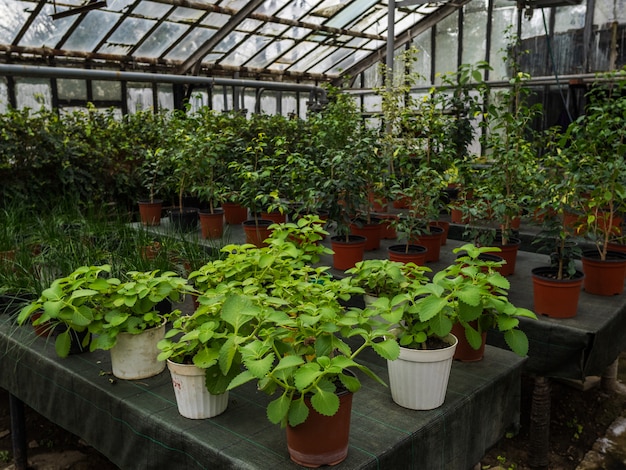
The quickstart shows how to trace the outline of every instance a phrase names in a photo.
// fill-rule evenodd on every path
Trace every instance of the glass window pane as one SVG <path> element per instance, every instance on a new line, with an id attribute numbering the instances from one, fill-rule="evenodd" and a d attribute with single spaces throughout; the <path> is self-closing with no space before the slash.
<path id="1" fill-rule="evenodd" d="M 240 43 L 245 38 L 245 34 L 238 32 L 234 31 L 226 36 L 220 43 L 213 48 L 214 53 L 220 52 L 224 53 L 229 51 Z"/>
<path id="2" fill-rule="evenodd" d="M 158 107 L 159 110 L 170 110 L 174 109 L 174 96 L 172 86 L 168 85 L 158 85 L 157 89 Z"/>
<path id="3" fill-rule="evenodd" d="M 545 35 L 550 23 L 551 8 L 546 8 L 544 9 L 536 9 L 533 13 L 532 17 L 529 19 L 525 16 L 522 22 L 522 27 L 521 38 L 524 39 Z M 544 14 L 545 16 L 545 24 L 544 21 Z"/>
<path id="4" fill-rule="evenodd" d="M 201 24 L 206 26 L 213 27 L 217 29 L 223 26 L 227 23 L 231 16 L 225 14 L 217 13 L 212 13 L 205 18 L 205 19 L 201 21 Z"/>
<path id="5" fill-rule="evenodd" d="M 458 70 L 457 50 L 458 52 L 458 12 L 445 18 L 436 25 L 435 54 L 435 73 L 446 73 Z"/>
<path id="6" fill-rule="evenodd" d="M 270 114 L 277 114 L 277 101 L 276 92 L 267 91 L 262 94 L 261 99 L 261 109 L 263 113 Z"/>
<path id="7" fill-rule="evenodd" d="M 203 90 L 197 90 L 193 92 L 189 101 L 191 112 L 195 112 L 199 111 L 201 107 L 209 106 L 209 95 L 207 91 Z"/>
<path id="8" fill-rule="evenodd" d="M 581 5 L 561 7 L 556 9 L 555 18 L 555 34 L 561 33 L 577 29 L 581 29 L 584 28 L 586 12 L 586 5 Z"/>
<path id="9" fill-rule="evenodd" d="M 60 99 L 75 100 L 87 100 L 87 85 L 85 80 L 75 79 L 57 79 L 57 88 L 58 94 Z"/>
<path id="10" fill-rule="evenodd" d="M 155 23 L 155 21 L 137 18 L 127 18 L 116 30 L 107 41 L 107 43 L 102 47 L 101 51 L 105 53 L 118 54 L 126 54 L 150 29 Z"/>
<path id="11" fill-rule="evenodd" d="M 139 56 L 156 57 L 160 56 L 163 52 L 187 30 L 190 26 L 167 22 L 166 22 L 161 24 L 141 46 L 137 50 L 135 54 Z"/>
<path id="12" fill-rule="evenodd" d="M 30 13 L 24 8 L 24 2 L 13 0 L 0 0 L 0 42 L 6 44 L 10 44 L 14 41 L 15 37 L 27 19 Z"/>
<path id="13" fill-rule="evenodd" d="M 351 2 L 338 13 L 331 18 L 326 24 L 327 26 L 341 28 L 349 27 L 347 26 L 352 23 L 366 11 L 377 4 L 379 0 L 362 0 L 357 2 Z"/>
<path id="14" fill-rule="evenodd" d="M 0 82 L 0 111 L 1 113 L 5 113 L 7 112 L 9 107 L 8 88 L 5 77 Z"/>
<path id="15" fill-rule="evenodd" d="M 80 51 L 91 52 L 114 25 L 118 20 L 121 15 L 106 12 L 98 10 L 92 10 L 84 19 L 70 37 L 63 45 L 64 49 Z"/>
<path id="16" fill-rule="evenodd" d="M 271 38 L 253 35 L 249 37 L 242 43 L 222 61 L 222 65 L 231 65 L 238 66 L 243 65 L 253 56 L 267 44 L 271 41 Z"/>
<path id="17" fill-rule="evenodd" d="M 264 1 L 254 12 L 257 13 L 267 15 L 274 15 L 279 9 L 283 8 L 283 7 L 292 0 L 270 0 L 268 1 Z"/>
<path id="18" fill-rule="evenodd" d="M 129 112 L 134 113 L 139 111 L 148 110 L 153 108 L 153 99 L 152 88 L 145 87 L 145 84 L 135 83 L 129 83 L 127 89 L 127 103 Z"/>
<path id="19" fill-rule="evenodd" d="M 191 23 L 195 22 L 201 18 L 205 14 L 204 10 L 192 9 L 193 8 L 178 7 L 169 15 L 168 19 L 169 21 L 178 22 Z"/>
<path id="20" fill-rule="evenodd" d="M 15 82 L 16 104 L 18 109 L 29 108 L 37 111 L 43 107 L 49 110 L 52 108 L 52 100 L 50 83 L 48 79 L 28 79 L 16 78 Z"/>
<path id="21" fill-rule="evenodd" d="M 463 19 L 463 40 L 462 63 L 470 64 L 474 64 L 478 62 L 487 60 L 486 53 L 486 43 L 487 39 L 486 34 L 488 20 L 485 2 L 477 2 L 483 4 L 483 8 L 468 9 L 465 13 Z M 473 4 L 471 1 L 468 5 Z"/>
<path id="22" fill-rule="evenodd" d="M 133 14 L 147 18 L 156 20 L 160 20 L 171 9 L 170 5 L 158 3 L 147 0 L 142 0 L 133 11 Z"/>
<path id="23" fill-rule="evenodd" d="M 288 40 L 283 40 L 281 41 L 274 41 L 256 55 L 247 65 L 254 68 L 262 68 L 267 67 L 274 61 L 295 44 L 294 41 Z"/>
<path id="24" fill-rule="evenodd" d="M 182 39 L 178 45 L 166 56 L 167 59 L 182 60 L 186 59 L 191 54 L 195 51 L 215 34 L 215 30 L 204 28 L 195 28 L 192 32 Z"/>
<path id="25" fill-rule="evenodd" d="M 502 60 L 506 51 L 508 39 L 505 34 L 492 34 L 490 56 L 489 61 L 490 65 L 493 69 L 490 73 L 490 79 L 495 80 L 508 79 L 508 74 L 505 62 Z M 507 7 L 494 9 L 492 21 L 492 31 L 505 31 L 516 24 L 516 7 Z"/>
<path id="26" fill-rule="evenodd" d="M 73 16 L 52 20 L 51 16 L 54 12 L 52 5 L 46 5 L 41 11 L 19 43 L 20 46 L 41 47 L 46 47 L 55 48 L 68 29 L 78 19 Z"/>
<path id="27" fill-rule="evenodd" d="M 413 65 L 412 72 L 420 77 L 415 85 L 427 85 L 431 84 L 432 66 L 432 39 L 431 30 L 428 30 L 418 36 L 413 40 L 412 44 L 418 51 L 417 61 Z"/>
<path id="28" fill-rule="evenodd" d="M 252 32 L 259 28 L 263 23 L 260 21 L 253 19 L 245 19 L 238 24 L 236 29 L 240 31 L 248 32 Z"/>
<path id="29" fill-rule="evenodd" d="M 293 55 L 299 59 L 289 70 L 303 72 L 313 65 L 331 51 L 335 49 L 328 46 L 318 46 L 313 49 L 311 47 L 311 43 L 301 43 L 292 50 L 290 55 Z M 311 49 L 305 53 L 293 52 L 300 49 Z"/>
<path id="30" fill-rule="evenodd" d="M 122 96 L 122 90 L 121 83 L 116 81 L 111 81 L 93 80 L 92 83 L 92 93 L 94 100 L 113 101 L 117 101 L 121 100 Z"/>

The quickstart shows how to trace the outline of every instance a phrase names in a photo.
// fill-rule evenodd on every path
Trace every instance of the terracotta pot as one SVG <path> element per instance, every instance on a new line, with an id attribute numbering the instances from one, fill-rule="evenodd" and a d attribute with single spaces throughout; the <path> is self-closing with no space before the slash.
<path id="1" fill-rule="evenodd" d="M 380 236 L 381 239 L 397 239 L 397 233 L 395 228 L 391 223 L 398 218 L 398 214 L 382 213 L 376 213 L 375 216 L 380 219 L 381 219 Z"/>
<path id="2" fill-rule="evenodd" d="M 626 253 L 626 245 L 622 243 L 609 242 L 607 246 L 608 251 L 612 251 L 617 252 Z M 625 275 L 625 281 L 626 279 L 626 273 Z"/>
<path id="3" fill-rule="evenodd" d="M 478 349 L 474 349 L 467 340 L 464 327 L 458 323 L 454 323 L 451 333 L 458 339 L 457 346 L 453 358 L 462 362 L 475 362 L 483 360 L 486 341 L 487 331 L 482 332 L 482 341 L 481 345 Z M 469 322 L 470 326 L 476 330 L 478 330 L 478 321 Z"/>
<path id="4" fill-rule="evenodd" d="M 624 287 L 624 281 L 626 273 L 626 253 L 616 252 L 611 251 L 607 252 L 607 259 L 602 261 L 596 250 L 583 251 L 582 261 L 583 271 L 585 275 L 584 282 L 584 290 L 591 294 L 608 296 L 622 294 Z"/>
<path id="5" fill-rule="evenodd" d="M 389 260 L 405 263 L 413 263 L 419 266 L 423 266 L 426 264 L 427 248 L 421 245 L 410 244 L 407 251 L 406 244 L 398 244 L 396 245 L 392 245 L 388 247 L 388 256 Z"/>
<path id="6" fill-rule="evenodd" d="M 534 312 L 537 314 L 555 318 L 570 318 L 575 316 L 577 312 L 580 293 L 584 278 L 584 273 L 577 270 L 575 276 L 571 279 L 556 279 L 557 268 L 549 267 L 539 267 L 532 269 Z"/>
<path id="7" fill-rule="evenodd" d="M 331 248 L 334 252 L 333 257 L 333 268 L 341 270 L 345 270 L 355 266 L 356 263 L 363 260 L 366 240 L 365 237 L 357 235 L 349 235 L 347 242 L 345 236 L 335 236 L 331 237 Z"/>
<path id="8" fill-rule="evenodd" d="M 207 239 L 214 239 L 219 238 L 223 235 L 224 216 L 224 212 L 222 208 L 214 209 L 213 213 L 209 210 L 202 210 L 199 212 L 201 231 L 202 238 Z"/>
<path id="9" fill-rule="evenodd" d="M 508 276 L 514 274 L 515 270 L 516 260 L 518 251 L 521 244 L 521 240 L 514 237 L 510 237 L 507 244 L 503 245 L 500 241 L 493 242 L 492 246 L 500 248 L 501 251 L 497 252 L 490 252 L 504 259 L 507 262 L 499 270 L 503 276 Z"/>
<path id="10" fill-rule="evenodd" d="M 365 251 L 373 251 L 380 248 L 381 232 L 382 225 L 380 219 L 371 217 L 371 223 L 354 223 L 350 224 L 350 234 L 361 236 L 366 238 L 365 245 Z"/>
<path id="11" fill-rule="evenodd" d="M 399 209 L 405 209 L 410 207 L 411 202 L 411 198 L 407 196 L 398 196 L 398 198 L 393 201 L 393 207 Z"/>
<path id="12" fill-rule="evenodd" d="M 269 226 L 275 223 L 271 220 L 261 219 L 255 220 L 251 219 L 243 222 L 243 226 L 246 237 L 246 242 L 254 245 L 258 247 L 263 247 L 268 245 L 264 241 L 270 236 L 271 232 Z"/>
<path id="13" fill-rule="evenodd" d="M 162 200 L 154 200 L 153 202 L 141 200 L 138 203 L 139 210 L 141 223 L 145 226 L 156 226 L 160 225 L 160 223 L 162 212 Z"/>
<path id="14" fill-rule="evenodd" d="M 183 207 L 182 210 L 180 208 L 176 209 L 172 209 L 170 212 L 170 221 L 174 227 L 182 231 L 189 232 L 197 229 L 198 223 L 198 208 L 187 207 Z"/>
<path id="15" fill-rule="evenodd" d="M 386 212 L 388 208 L 388 201 L 383 197 L 378 196 L 371 191 L 369 194 L 369 201 L 371 209 L 376 212 Z"/>
<path id="16" fill-rule="evenodd" d="M 439 261 L 442 242 L 441 239 L 444 231 L 441 227 L 429 225 L 430 234 L 425 234 L 412 238 L 411 243 L 424 246 L 427 248 L 426 257 L 426 262 L 434 262 Z"/>
<path id="17" fill-rule="evenodd" d="M 443 233 L 441 237 L 441 244 L 442 246 L 446 245 L 449 232 L 450 223 L 446 221 L 440 220 L 436 221 L 431 221 L 430 224 L 431 226 L 435 226 L 439 227 L 443 229 Z"/>
<path id="18" fill-rule="evenodd" d="M 226 223 L 230 225 L 239 225 L 243 223 L 248 217 L 248 212 L 247 208 L 240 205 L 236 203 L 229 202 L 225 202 L 221 205 L 224 211 L 224 218 Z"/>
<path id="19" fill-rule="evenodd" d="M 469 223 L 469 218 L 465 217 L 464 219 L 462 210 L 458 208 L 451 208 L 451 212 L 450 215 L 451 219 L 451 223 L 460 224 L 461 224 L 465 225 Z"/>
<path id="20" fill-rule="evenodd" d="M 305 402 L 309 409 L 309 414 L 305 422 L 294 427 L 288 425 L 286 431 L 288 449 L 291 460 L 302 466 L 314 468 L 326 465 L 335 465 L 343 461 L 347 457 L 349 440 L 352 400 L 353 394 L 345 390 L 338 393 L 340 404 L 339 409 L 334 416 L 324 416 L 314 410 L 309 400 L 305 398 Z"/>
<path id="21" fill-rule="evenodd" d="M 266 220 L 270 220 L 275 223 L 285 223 L 287 219 L 286 215 L 285 213 L 275 212 L 262 212 L 261 214 L 261 218 Z"/>

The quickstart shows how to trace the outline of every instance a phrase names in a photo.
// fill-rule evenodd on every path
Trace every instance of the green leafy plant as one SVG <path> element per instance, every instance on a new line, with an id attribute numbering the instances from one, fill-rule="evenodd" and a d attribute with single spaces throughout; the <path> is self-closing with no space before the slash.
<path id="1" fill-rule="evenodd" d="M 326 249 L 318 243 L 322 233 L 317 217 L 305 217 L 292 224 L 280 224 L 273 232 L 267 247 L 259 248 L 249 245 L 229 245 L 223 248 L 224 258 L 210 261 L 188 277 L 199 294 L 199 306 L 191 319 L 174 319 L 177 330 L 162 343 L 162 357 L 192 358 L 193 362 L 214 371 L 206 376 L 209 390 L 223 390 L 222 384 L 227 383 L 229 390 L 251 381 L 256 381 L 259 389 L 271 395 L 279 391 L 279 396 L 271 401 L 267 408 L 268 418 L 274 423 L 297 425 L 305 420 L 309 412 L 305 399 L 310 398 L 312 407 L 323 414 L 332 415 L 338 410 L 339 401 L 334 392 L 340 383 L 352 391 L 358 390 L 361 382 L 346 370 L 353 367 L 382 382 L 368 367 L 357 361 L 357 356 L 370 347 L 386 358 L 395 358 L 398 352 L 397 342 L 386 338 L 385 324 L 373 319 L 374 312 L 344 306 L 343 302 L 363 291 L 345 280 L 337 280 L 328 275 L 328 267 L 312 265 Z M 231 381 L 233 371 L 239 372 Z M 238 367 L 240 363 L 245 369 L 241 372 Z M 349 340 L 360 337 L 360 342 Z"/>
<path id="2" fill-rule="evenodd" d="M 507 295 L 510 285 L 508 280 L 496 271 L 494 262 L 482 260 L 479 254 L 495 250 L 489 247 L 480 248 L 470 244 L 453 249 L 453 253 L 465 253 L 456 259 L 455 263 L 436 273 L 431 281 L 424 284 L 416 284 L 405 292 L 391 299 L 381 298 L 374 304 L 376 308 L 384 310 L 382 317 L 391 323 L 399 325 L 395 331 L 396 336 L 401 346 L 416 349 L 427 349 L 429 340 L 444 338 L 449 334 L 454 323 L 460 323 L 471 346 L 477 350 L 480 345 L 482 332 L 490 328 L 496 328 L 503 333 L 508 346 L 516 353 L 522 356 L 526 355 L 528 350 L 528 340 L 524 332 L 518 328 L 519 322 L 518 317 L 536 318 L 535 314 L 527 309 L 516 307 L 508 301 Z M 469 324 L 474 321 L 478 321 L 478 331 Z"/>
<path id="3" fill-rule="evenodd" d="M 581 229 L 589 240 L 594 243 L 602 260 L 606 259 L 609 243 L 613 239 L 621 236 L 617 221 L 624 206 L 623 202 L 626 197 L 626 170 L 623 164 L 623 156 L 626 151 L 626 129 L 623 124 L 626 117 L 626 67 L 619 70 L 598 76 L 597 81 L 587 95 L 588 103 L 584 114 L 571 124 L 564 135 L 562 142 L 563 150 L 570 158 L 572 165 L 569 169 L 575 181 L 579 198 L 577 206 L 583 216 Z"/>
<path id="4" fill-rule="evenodd" d="M 365 293 L 374 297 L 383 297 L 392 298 L 401 293 L 418 284 L 426 282 L 427 279 L 424 273 L 432 271 L 424 266 L 418 266 L 412 263 L 405 264 L 384 259 L 369 259 L 355 263 L 355 267 L 349 269 L 344 272 L 349 276 L 351 284 L 363 289 Z"/>

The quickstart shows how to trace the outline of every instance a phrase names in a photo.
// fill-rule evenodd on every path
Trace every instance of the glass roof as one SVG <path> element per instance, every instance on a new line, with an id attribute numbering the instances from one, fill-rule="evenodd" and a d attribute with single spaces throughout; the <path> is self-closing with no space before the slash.
<path id="1" fill-rule="evenodd" d="M 161 67 L 177 74 L 222 72 L 231 74 L 238 71 L 250 74 L 276 74 L 315 79 L 334 79 L 373 55 L 380 56 L 385 47 L 388 30 L 388 1 L 374 0 L 0 0 L 0 51 L 44 59 L 54 57 L 57 65 L 69 60 L 84 59 L 124 64 L 125 70 L 142 64 Z M 445 3 L 420 3 L 412 6 L 403 6 L 395 10 L 395 37 L 409 30 Z"/>

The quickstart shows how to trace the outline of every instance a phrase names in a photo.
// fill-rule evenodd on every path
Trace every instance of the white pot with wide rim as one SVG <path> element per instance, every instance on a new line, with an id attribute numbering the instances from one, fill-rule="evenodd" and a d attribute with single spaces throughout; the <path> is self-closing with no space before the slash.
<path id="1" fill-rule="evenodd" d="M 228 403 L 228 392 L 218 395 L 214 395 L 209 392 L 206 387 L 206 370 L 198 367 L 192 364 L 182 364 L 167 360 L 167 366 L 170 372 L 178 409 L 179 413 L 184 417 L 192 419 L 200 419 L 211 418 L 220 415 L 226 410 Z"/>
<path id="2" fill-rule="evenodd" d="M 411 349 L 401 347 L 399 358 L 393 361 L 388 361 L 389 383 L 393 401 L 402 407 L 415 410 L 429 410 L 441 406 L 444 402 L 454 354 L 458 341 L 456 337 L 450 334 L 443 340 L 451 346 L 440 349 Z"/>
<path id="3" fill-rule="evenodd" d="M 118 333 L 116 343 L 110 351 L 111 363 L 113 375 L 118 378 L 128 380 L 134 380 L 147 378 L 160 374 L 165 368 L 165 363 L 157 359 L 159 352 L 157 343 L 164 338 L 165 330 L 165 322 L 157 327 L 147 329 L 141 333 L 137 334 L 123 333 Z"/>

